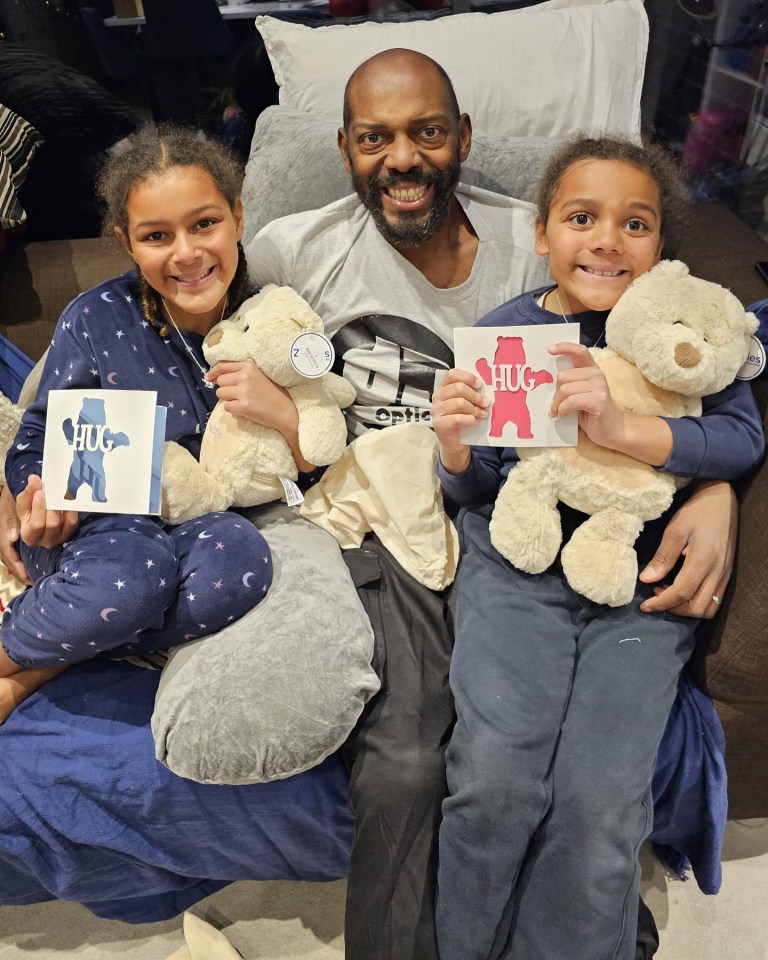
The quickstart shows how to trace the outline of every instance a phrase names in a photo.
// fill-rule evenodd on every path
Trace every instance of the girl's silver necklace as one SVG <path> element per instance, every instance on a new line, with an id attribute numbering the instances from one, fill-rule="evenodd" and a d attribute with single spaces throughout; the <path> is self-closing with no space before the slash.
<path id="1" fill-rule="evenodd" d="M 187 342 L 175 321 L 167 304 L 163 298 L 161 298 L 162 304 L 172 324 L 189 355 L 202 374 L 202 382 L 207 389 L 215 389 L 215 384 L 207 379 L 206 375 L 208 371 L 199 361 L 191 347 Z M 222 320 L 228 303 L 228 298 L 225 298 L 219 322 Z"/>
<path id="2" fill-rule="evenodd" d="M 566 323 L 570 323 L 572 319 L 572 315 L 567 315 L 563 309 L 559 296 L 558 287 L 555 287 L 554 291 L 560 313 Z M 605 334 L 605 327 L 593 345 L 593 347 L 598 347 Z"/>

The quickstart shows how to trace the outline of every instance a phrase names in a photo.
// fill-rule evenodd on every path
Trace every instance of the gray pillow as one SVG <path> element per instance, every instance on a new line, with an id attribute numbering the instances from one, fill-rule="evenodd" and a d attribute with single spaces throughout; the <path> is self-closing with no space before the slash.
<path id="1" fill-rule="evenodd" d="M 257 120 L 243 187 L 245 218 L 243 241 L 245 247 L 260 228 L 274 219 L 292 213 L 318 208 L 353 192 L 349 176 L 345 172 L 336 142 L 338 124 L 326 118 L 313 116 L 288 107 L 272 106 L 261 113 Z M 546 161 L 561 141 L 547 138 L 494 137 L 475 132 L 470 156 L 463 166 L 461 178 L 463 182 L 524 200 L 533 200 L 537 182 Z"/>
<path id="2" fill-rule="evenodd" d="M 285 778 L 317 764 L 345 741 L 368 699 L 379 689 L 379 681 L 370 664 L 373 648 L 373 632 L 335 539 L 281 503 L 248 511 L 272 549 L 274 579 L 266 598 L 246 616 L 217 634 L 174 649 L 162 673 L 151 724 L 157 758 L 178 775 L 201 782 L 239 784 Z"/>

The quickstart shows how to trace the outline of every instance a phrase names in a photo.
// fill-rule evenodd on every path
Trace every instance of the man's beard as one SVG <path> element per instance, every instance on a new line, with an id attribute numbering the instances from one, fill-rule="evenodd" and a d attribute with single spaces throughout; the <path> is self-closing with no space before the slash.
<path id="1" fill-rule="evenodd" d="M 362 203 L 370 213 L 379 231 L 386 240 L 395 245 L 417 246 L 432 238 L 445 223 L 460 174 L 460 162 L 458 152 L 453 161 L 446 169 L 427 172 L 412 172 L 388 177 L 364 179 L 352 171 L 352 183 Z M 432 204 L 426 216 L 420 211 L 400 211 L 395 215 L 399 218 L 393 222 L 388 219 L 384 212 L 381 194 L 383 188 L 389 188 L 401 183 L 433 185 Z"/>

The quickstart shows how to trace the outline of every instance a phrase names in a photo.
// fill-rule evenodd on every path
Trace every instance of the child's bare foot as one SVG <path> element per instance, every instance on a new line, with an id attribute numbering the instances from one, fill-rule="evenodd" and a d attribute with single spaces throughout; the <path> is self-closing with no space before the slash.
<path id="1" fill-rule="evenodd" d="M 48 680 L 62 672 L 68 665 L 51 668 L 23 668 L 12 662 L 0 645 L 0 725 L 4 722 L 14 709 Z"/>

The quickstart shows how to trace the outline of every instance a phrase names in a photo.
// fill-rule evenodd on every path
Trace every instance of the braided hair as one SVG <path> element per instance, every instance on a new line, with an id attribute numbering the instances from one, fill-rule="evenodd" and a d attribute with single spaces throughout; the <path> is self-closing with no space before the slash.
<path id="1" fill-rule="evenodd" d="M 168 172 L 175 167 L 197 168 L 205 172 L 233 210 L 241 192 L 244 173 L 243 165 L 223 144 L 202 138 L 198 131 L 165 122 L 157 125 L 147 124 L 134 136 L 128 149 L 112 156 L 103 167 L 96 184 L 97 194 L 102 206 L 102 235 L 113 240 L 118 229 L 124 237 L 128 235 L 127 201 L 131 191 L 145 181 Z M 138 279 L 137 302 L 144 319 L 164 336 L 169 332 L 162 313 L 162 299 L 139 271 Z M 224 316 L 230 316 L 253 291 L 248 276 L 246 260 L 242 246 L 238 241 L 238 263 L 229 290 Z"/>

